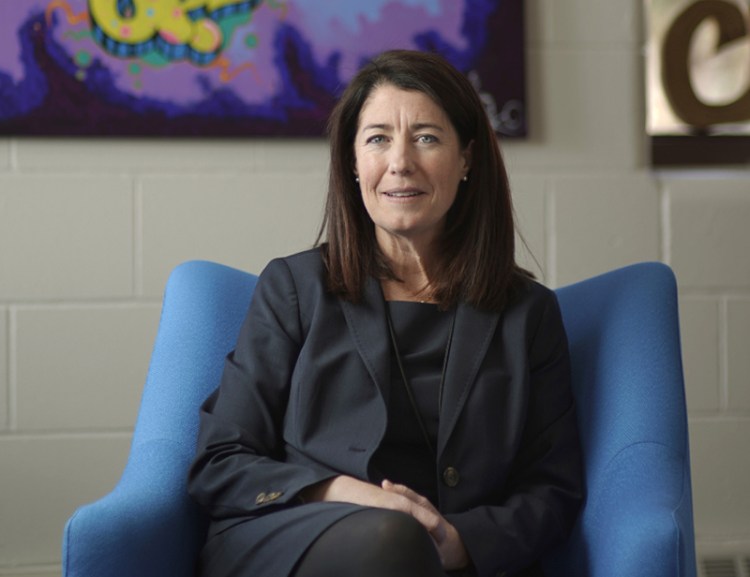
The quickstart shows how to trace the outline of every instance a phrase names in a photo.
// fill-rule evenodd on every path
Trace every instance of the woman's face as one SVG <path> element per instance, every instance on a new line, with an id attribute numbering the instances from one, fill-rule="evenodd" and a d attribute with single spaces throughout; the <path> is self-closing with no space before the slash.
<path id="1" fill-rule="evenodd" d="M 462 150 L 457 134 L 444 110 L 425 94 L 418 91 L 408 91 L 386 84 L 374 89 L 361 109 L 354 147 L 356 165 L 355 169 L 366 209 L 376 228 L 376 235 L 381 247 L 387 238 L 400 237 L 413 242 L 431 242 L 438 238 L 444 227 L 446 216 L 456 197 L 460 181 L 469 171 L 471 145 Z"/>

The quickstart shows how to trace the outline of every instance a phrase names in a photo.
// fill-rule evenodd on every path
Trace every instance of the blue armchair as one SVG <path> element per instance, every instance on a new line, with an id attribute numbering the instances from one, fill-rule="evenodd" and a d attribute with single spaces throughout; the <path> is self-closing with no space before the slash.
<path id="1" fill-rule="evenodd" d="M 570 541 L 545 559 L 545 571 L 550 576 L 603 577 L 696 577 L 686 413 L 679 343 L 676 287 L 672 273 L 664 264 L 650 263 L 627 267 L 557 290 L 571 346 L 574 392 L 577 400 L 586 471 L 587 500 Z M 256 276 L 213 263 L 192 261 L 176 268 L 167 283 L 161 320 L 127 465 L 116 488 L 101 500 L 81 507 L 66 523 L 63 539 L 63 577 L 193 577 L 195 561 L 205 534 L 206 521 L 186 493 L 186 474 L 196 443 L 198 406 L 218 383 L 225 354 L 231 350 L 255 286 Z"/>

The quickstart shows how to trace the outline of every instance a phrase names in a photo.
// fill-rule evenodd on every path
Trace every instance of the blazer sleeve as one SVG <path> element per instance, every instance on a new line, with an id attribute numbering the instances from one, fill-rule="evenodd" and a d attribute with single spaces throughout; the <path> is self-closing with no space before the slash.
<path id="1" fill-rule="evenodd" d="M 246 318 L 240 332 L 235 350 L 228 355 L 219 388 L 201 406 L 197 453 L 189 473 L 188 492 L 215 520 L 259 514 L 293 501 L 301 489 L 336 474 L 322 465 L 284 462 L 283 421 L 287 406 L 292 376 L 303 341 L 298 297 L 293 278 L 287 264 L 281 258 L 271 262 L 261 274 Z"/>
<path id="2" fill-rule="evenodd" d="M 462 536 L 479 577 L 516 572 L 537 562 L 547 550 L 567 537 L 575 521 L 583 496 L 582 461 L 570 379 L 570 365 L 567 341 L 556 297 L 550 290 L 536 327 L 529 331 L 531 336 L 528 345 L 528 408 L 520 446 L 514 461 L 499 505 L 480 506 L 461 513 L 445 515 Z"/>

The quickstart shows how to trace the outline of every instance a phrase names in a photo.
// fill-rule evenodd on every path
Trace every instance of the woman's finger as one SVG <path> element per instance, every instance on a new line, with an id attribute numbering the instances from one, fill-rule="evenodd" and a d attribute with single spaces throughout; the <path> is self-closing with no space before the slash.
<path id="1" fill-rule="evenodd" d="M 426 508 L 437 514 L 439 513 L 432 503 L 425 497 L 406 486 L 401 484 L 395 484 L 388 480 L 384 480 L 381 484 L 381 486 L 384 490 L 404 496 L 421 506 Z"/>
<path id="2" fill-rule="evenodd" d="M 446 529 L 446 521 L 430 501 L 425 497 L 406 486 L 401 484 L 395 484 L 388 480 L 384 480 L 380 485 L 384 490 L 390 493 L 399 495 L 406 498 L 416 506 L 411 508 L 408 512 L 423 524 L 437 543 L 441 542 L 445 539 Z"/>

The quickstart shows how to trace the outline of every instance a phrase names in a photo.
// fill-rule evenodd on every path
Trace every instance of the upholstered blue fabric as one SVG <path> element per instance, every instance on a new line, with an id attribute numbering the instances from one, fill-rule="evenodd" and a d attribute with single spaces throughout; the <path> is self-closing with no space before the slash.
<path id="1" fill-rule="evenodd" d="M 695 577 L 696 571 L 687 423 L 679 335 L 676 282 L 671 270 L 661 263 L 643 263 L 621 269 L 557 290 L 570 343 L 574 393 L 577 402 L 584 453 L 587 498 L 571 541 L 546 564 L 549 575 L 628 577 L 639 575 L 658 577 Z"/>
<path id="2" fill-rule="evenodd" d="M 696 577 L 686 412 L 681 367 L 675 280 L 668 266 L 650 262 L 622 269 L 557 290 L 571 346 L 574 391 L 577 399 L 586 466 L 587 501 L 571 540 L 544 563 L 547 574 L 556 577 L 633 577 Z M 97 502 L 81 507 L 67 523 L 63 539 L 63 575 L 67 577 L 193 577 L 195 561 L 205 532 L 205 521 L 186 495 L 186 474 L 195 446 L 198 405 L 218 382 L 225 354 L 231 350 L 254 288 L 257 277 L 213 263 L 192 261 L 176 268 L 167 284 L 161 320 L 127 466 L 115 490 Z"/>

